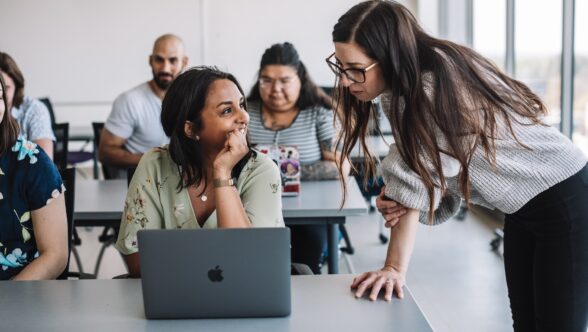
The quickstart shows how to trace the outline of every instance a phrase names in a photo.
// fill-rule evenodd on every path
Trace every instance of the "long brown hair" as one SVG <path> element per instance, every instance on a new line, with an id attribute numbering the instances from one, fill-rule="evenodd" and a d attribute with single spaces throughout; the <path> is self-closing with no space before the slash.
<path id="1" fill-rule="evenodd" d="M 12 116 L 10 111 L 7 106 L 6 91 L 6 86 L 4 80 L 0 74 L 0 84 L 2 87 L 2 101 L 5 110 L 0 123 L 0 155 L 4 154 L 7 151 L 15 144 L 18 137 L 19 132 L 19 128 L 17 122 Z"/>
<path id="2" fill-rule="evenodd" d="M 20 69 L 13 58 L 8 54 L 0 51 L 0 71 L 4 72 L 8 76 L 14 81 L 14 95 L 12 101 L 12 107 L 20 107 L 24 99 L 24 92 L 25 80 L 23 75 Z"/>
<path id="3" fill-rule="evenodd" d="M 538 96 L 531 92 L 526 85 L 505 75 L 494 64 L 471 49 L 445 40 L 434 38 L 425 33 L 409 10 L 394 1 L 367 1 L 356 5 L 341 17 L 334 27 L 332 35 L 334 42 L 355 43 L 362 48 L 366 55 L 378 62 L 390 95 L 390 107 L 386 110 L 400 155 L 410 168 L 419 175 L 427 189 L 429 197 L 429 223 L 434 218 L 434 188 L 439 188 L 443 194 L 446 187 L 440 153 L 445 153 L 460 162 L 459 187 L 467 203 L 469 199 L 469 166 L 474 150 L 481 146 L 489 163 L 494 166 L 496 150 L 494 140 L 498 134 L 497 124 L 503 121 L 508 128 L 508 132 L 520 144 L 524 146 L 517 138 L 512 127 L 512 122 L 521 123 L 541 124 L 540 116 L 546 114 L 546 108 Z M 336 97 L 337 108 L 343 130 L 338 139 L 343 145 L 343 155 L 348 156 L 354 146 L 359 142 L 366 153 L 364 165 L 367 170 L 366 176 L 375 175 L 375 166 L 365 141 L 369 119 L 377 116 L 370 102 L 362 102 L 349 93 L 349 89 L 339 85 Z"/>
<path id="4" fill-rule="evenodd" d="M 243 90 L 237 80 L 232 74 L 221 71 L 215 67 L 203 66 L 198 66 L 188 69 L 175 79 L 167 91 L 162 104 L 161 121 L 165 134 L 170 138 L 169 149 L 170 156 L 177 166 L 181 177 L 177 187 L 179 192 L 183 187 L 188 187 L 198 183 L 203 180 L 208 183 L 206 168 L 207 164 L 202 146 L 191 138 L 186 137 L 184 129 L 187 120 L 194 124 L 193 133 L 205 127 L 202 121 L 202 111 L 205 106 L 210 87 L 215 81 L 226 79 L 234 83 L 241 94 L 244 95 Z M 233 167 L 231 177 L 238 178 L 241 171 L 249 159 L 257 155 L 247 142 L 250 149 L 248 153 Z M 208 186 L 205 185 L 200 195 L 206 192 Z"/>

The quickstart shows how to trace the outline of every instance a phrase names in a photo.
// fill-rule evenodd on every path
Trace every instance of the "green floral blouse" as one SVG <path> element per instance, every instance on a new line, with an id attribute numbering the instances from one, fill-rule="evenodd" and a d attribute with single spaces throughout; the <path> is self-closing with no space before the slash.
<path id="1" fill-rule="evenodd" d="M 137 241 L 137 232 L 142 229 L 186 229 L 217 228 L 216 210 L 211 214 L 201 228 L 195 216 L 187 188 L 183 188 L 178 192 L 177 186 L 180 179 L 180 174 L 176 165 L 171 159 L 167 146 L 150 150 L 143 156 L 136 170 L 129 186 L 120 227 L 119 237 L 115 246 L 121 253 L 126 255 L 138 252 Z M 239 175 L 236 187 L 248 217 L 254 227 L 284 227 L 281 202 L 280 173 L 274 162 L 266 156 L 259 153 L 250 158 Z"/>

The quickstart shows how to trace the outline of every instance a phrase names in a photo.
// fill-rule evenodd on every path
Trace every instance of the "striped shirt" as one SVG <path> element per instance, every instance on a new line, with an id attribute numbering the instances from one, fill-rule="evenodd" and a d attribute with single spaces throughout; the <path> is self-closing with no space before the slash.
<path id="1" fill-rule="evenodd" d="M 261 144 L 277 144 L 282 145 L 297 146 L 300 154 L 300 164 L 305 165 L 312 164 L 322 159 L 321 148 L 321 143 L 332 146 L 336 138 L 336 131 L 334 125 L 334 114 L 332 110 L 317 106 L 300 111 L 292 124 L 287 128 L 275 131 L 264 127 L 259 103 L 252 102 L 248 104 L 248 110 L 250 118 L 248 129 L 248 136 L 249 140 L 252 145 Z"/>

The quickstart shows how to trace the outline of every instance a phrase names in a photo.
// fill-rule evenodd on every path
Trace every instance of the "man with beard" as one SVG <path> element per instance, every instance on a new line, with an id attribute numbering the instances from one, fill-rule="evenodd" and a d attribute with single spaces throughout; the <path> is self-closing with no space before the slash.
<path id="1" fill-rule="evenodd" d="M 100 138 L 99 151 L 99 159 L 105 167 L 109 167 L 113 178 L 126 178 L 126 168 L 137 166 L 143 153 L 154 147 L 168 143 L 168 139 L 163 131 L 160 121 L 160 117 L 162 101 L 168 88 L 176 77 L 181 73 L 188 63 L 188 58 L 185 54 L 183 42 L 179 37 L 171 34 L 167 34 L 160 37 L 155 41 L 152 53 L 149 57 L 149 64 L 152 69 L 153 79 L 137 86 L 123 93 L 115 99 L 111 112 L 106 122 Z"/>

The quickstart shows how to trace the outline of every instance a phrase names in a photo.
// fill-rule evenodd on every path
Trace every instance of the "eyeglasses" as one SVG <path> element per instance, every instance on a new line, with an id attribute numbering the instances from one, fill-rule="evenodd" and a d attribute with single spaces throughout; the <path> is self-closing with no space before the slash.
<path id="1" fill-rule="evenodd" d="M 335 52 L 325 59 L 325 60 L 332 71 L 336 75 L 340 77 L 345 74 L 346 78 L 355 83 L 363 83 L 367 80 L 365 75 L 365 73 L 374 67 L 379 63 L 376 62 L 372 64 L 365 68 L 351 68 L 345 69 L 336 63 Z"/>
<path id="2" fill-rule="evenodd" d="M 273 87 L 274 84 L 278 84 L 283 88 L 288 88 L 291 86 L 295 79 L 294 77 L 286 77 L 277 79 L 273 79 L 268 77 L 261 77 L 258 82 L 261 88 L 269 88 Z"/>

